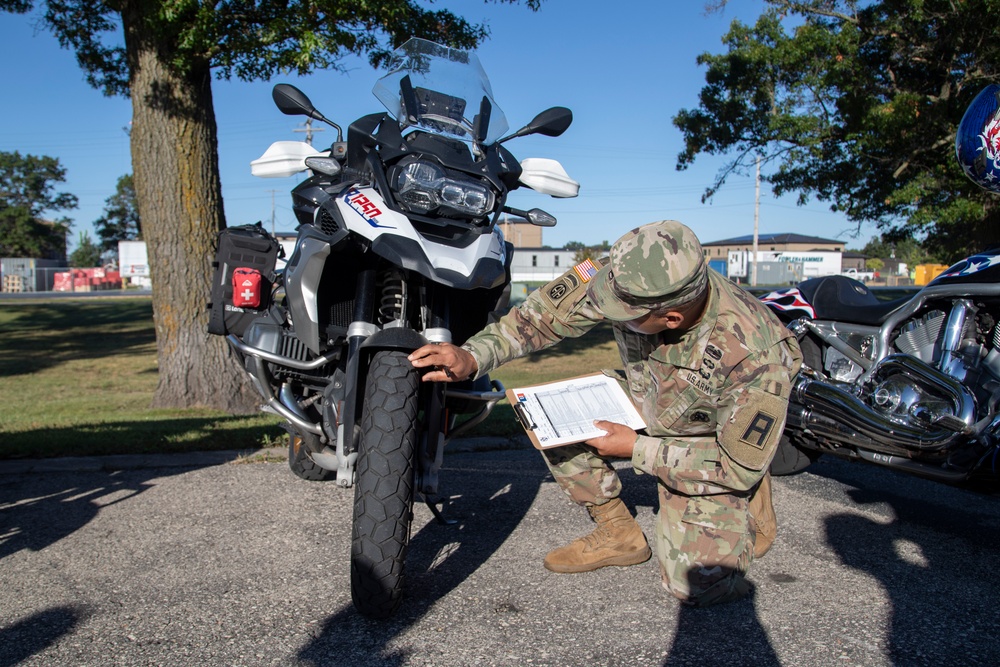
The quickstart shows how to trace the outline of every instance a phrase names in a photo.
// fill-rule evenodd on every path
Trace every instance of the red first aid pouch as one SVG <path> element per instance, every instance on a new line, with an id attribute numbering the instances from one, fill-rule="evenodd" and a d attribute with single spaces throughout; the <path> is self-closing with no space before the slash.
<path id="1" fill-rule="evenodd" d="M 211 288 L 211 300 L 208 306 L 210 314 L 207 330 L 210 334 L 242 336 L 250 323 L 269 307 L 277 259 L 284 254 L 280 243 L 264 229 L 261 223 L 255 224 L 226 228 L 219 233 L 215 259 L 212 264 L 214 270 Z"/>
<path id="2" fill-rule="evenodd" d="M 261 302 L 262 274 L 258 269 L 239 267 L 234 270 L 232 275 L 233 297 L 233 305 L 242 308 L 259 309 Z"/>

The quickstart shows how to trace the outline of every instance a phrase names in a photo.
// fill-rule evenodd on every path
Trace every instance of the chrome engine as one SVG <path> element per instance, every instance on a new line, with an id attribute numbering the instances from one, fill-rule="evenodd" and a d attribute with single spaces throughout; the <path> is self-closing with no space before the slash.
<path id="1" fill-rule="evenodd" d="M 799 374 L 794 387 L 788 417 L 788 425 L 832 445 L 846 443 L 890 454 L 904 455 L 915 450 L 926 452 L 945 451 L 958 438 L 971 432 L 975 419 L 975 399 L 959 382 L 915 358 L 904 355 L 893 355 L 881 361 L 860 396 L 852 392 L 853 385 L 841 385 L 812 378 L 805 374 Z"/>
<path id="2" fill-rule="evenodd" d="M 888 354 L 877 360 L 879 329 L 839 324 L 810 323 L 808 328 L 825 341 L 822 368 L 800 373 L 794 386 L 788 417 L 789 434 L 800 433 L 821 446 L 835 448 L 847 445 L 901 457 L 944 458 L 954 445 L 995 426 L 992 419 L 1000 402 L 1000 328 L 990 316 L 977 320 L 977 309 L 970 300 L 956 299 L 949 313 L 933 309 L 901 325 Z"/>
<path id="3" fill-rule="evenodd" d="M 900 352 L 913 356 L 928 364 L 932 364 L 936 361 L 939 354 L 939 340 L 941 330 L 945 322 L 945 313 L 939 310 L 934 310 L 917 319 L 907 322 L 901 329 L 895 341 L 896 346 Z"/>

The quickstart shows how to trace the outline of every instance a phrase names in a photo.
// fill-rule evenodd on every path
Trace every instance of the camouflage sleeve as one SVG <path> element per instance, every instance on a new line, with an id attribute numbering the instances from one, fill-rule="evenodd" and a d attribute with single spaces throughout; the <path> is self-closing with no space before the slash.
<path id="1" fill-rule="evenodd" d="M 657 476 L 670 488 L 689 495 L 704 495 L 748 491 L 760 480 L 774 455 L 784 427 L 792 379 L 801 362 L 801 355 L 794 337 L 782 341 L 764 353 L 750 356 L 735 368 L 720 398 L 715 437 L 674 437 L 660 438 L 641 435 L 637 438 L 632 461 L 635 469 Z"/>
<path id="2" fill-rule="evenodd" d="M 604 319 L 586 296 L 586 283 L 574 268 L 547 285 L 531 293 L 524 303 L 510 311 L 498 320 L 470 338 L 462 347 L 472 353 L 478 365 L 477 378 L 507 362 L 529 353 L 544 349 L 568 337 L 577 337 L 588 331 Z"/>

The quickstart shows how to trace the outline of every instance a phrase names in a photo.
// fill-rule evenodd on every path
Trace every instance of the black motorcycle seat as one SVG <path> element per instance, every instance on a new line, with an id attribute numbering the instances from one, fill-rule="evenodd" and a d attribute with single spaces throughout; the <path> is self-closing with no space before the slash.
<path id="1" fill-rule="evenodd" d="M 878 326 L 893 312 L 910 300 L 910 296 L 890 301 L 880 301 L 864 283 L 844 276 L 836 275 L 806 280 L 797 286 L 803 296 L 813 307 L 816 319 L 831 320 L 867 325 Z"/>

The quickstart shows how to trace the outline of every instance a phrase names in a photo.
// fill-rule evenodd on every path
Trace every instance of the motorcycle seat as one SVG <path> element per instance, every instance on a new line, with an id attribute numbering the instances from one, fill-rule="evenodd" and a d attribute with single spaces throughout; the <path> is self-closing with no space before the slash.
<path id="1" fill-rule="evenodd" d="M 890 301 L 879 300 L 865 284 L 845 276 L 835 275 L 806 280 L 798 285 L 798 289 L 815 310 L 815 319 L 833 320 L 857 324 L 878 326 L 893 312 L 910 300 L 910 296 Z"/>

